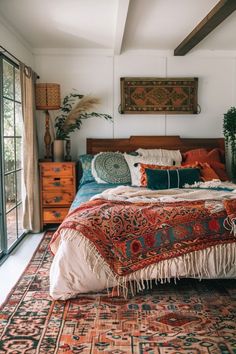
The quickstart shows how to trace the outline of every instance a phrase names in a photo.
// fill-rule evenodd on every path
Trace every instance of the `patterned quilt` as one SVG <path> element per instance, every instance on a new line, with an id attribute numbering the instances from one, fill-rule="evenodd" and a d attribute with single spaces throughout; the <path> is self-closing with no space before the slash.
<path id="1" fill-rule="evenodd" d="M 150 203 L 117 201 L 98 199 L 84 203 L 70 213 L 54 235 L 51 242 L 51 250 L 55 253 L 58 247 L 61 231 L 67 229 L 78 231 L 78 237 L 85 237 L 98 252 L 116 275 L 125 276 L 158 262 L 180 256 L 212 246 L 236 242 L 235 233 L 236 199 L 227 199 L 223 200 L 224 209 L 219 211 L 213 209 L 203 200 L 191 201 L 163 202 Z"/>

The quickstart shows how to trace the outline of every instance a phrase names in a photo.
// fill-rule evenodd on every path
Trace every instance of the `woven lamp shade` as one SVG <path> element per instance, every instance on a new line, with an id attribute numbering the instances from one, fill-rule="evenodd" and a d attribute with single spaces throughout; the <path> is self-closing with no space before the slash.
<path id="1" fill-rule="evenodd" d="M 35 91 L 36 109 L 39 110 L 56 110 L 60 109 L 60 85 L 55 83 L 37 83 L 35 87 Z"/>

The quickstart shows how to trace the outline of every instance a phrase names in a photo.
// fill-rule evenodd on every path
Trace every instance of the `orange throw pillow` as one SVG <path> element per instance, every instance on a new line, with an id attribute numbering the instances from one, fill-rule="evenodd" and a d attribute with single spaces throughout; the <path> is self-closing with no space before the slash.
<path id="1" fill-rule="evenodd" d="M 199 163 L 201 178 L 204 182 L 213 180 L 214 179 L 220 179 L 218 175 L 211 166 L 207 163 Z"/>
<path id="2" fill-rule="evenodd" d="M 146 169 L 163 169 L 163 167 L 165 167 L 166 170 L 167 168 L 167 166 L 164 166 L 150 164 L 146 164 L 140 163 L 140 166 L 139 166 L 141 177 L 140 182 L 141 186 L 145 186 L 146 188 L 147 184 L 147 176 L 145 170 Z M 170 167 L 169 165 L 168 167 Z M 174 167 L 173 165 L 172 167 Z"/>
<path id="3" fill-rule="evenodd" d="M 205 162 L 209 163 L 212 161 L 222 162 L 221 155 L 221 150 L 217 148 L 213 149 L 210 151 L 204 148 L 200 148 L 202 149 L 196 149 L 190 150 L 185 153 L 182 154 L 184 163 L 188 163 L 197 161 L 200 162 Z"/>
<path id="4" fill-rule="evenodd" d="M 211 164 L 210 165 L 214 170 L 219 177 L 221 181 L 228 181 L 229 179 L 228 175 L 227 174 L 225 164 L 219 162 L 213 161 L 209 163 Z"/>
<path id="5" fill-rule="evenodd" d="M 196 149 L 190 150 L 185 153 L 182 154 L 183 158 L 183 161 L 182 166 L 185 166 L 191 163 L 207 163 L 210 168 L 214 170 L 215 173 L 221 181 L 225 181 L 229 180 L 224 163 L 222 162 L 224 157 L 224 151 L 221 149 L 217 148 L 210 150 L 212 151 L 207 151 L 207 149 L 202 148 L 200 149 Z"/>

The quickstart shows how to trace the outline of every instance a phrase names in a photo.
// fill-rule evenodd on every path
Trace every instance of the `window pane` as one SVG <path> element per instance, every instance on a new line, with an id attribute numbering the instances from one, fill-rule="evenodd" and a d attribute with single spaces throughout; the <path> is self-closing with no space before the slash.
<path id="1" fill-rule="evenodd" d="M 15 170 L 15 160 L 14 143 L 14 138 L 4 138 L 4 152 L 5 168 L 5 172 L 6 172 L 10 171 Z"/>
<path id="2" fill-rule="evenodd" d="M 16 138 L 16 169 L 17 169 L 21 168 L 22 164 L 22 139 L 20 138 Z"/>
<path id="3" fill-rule="evenodd" d="M 23 208 L 21 203 L 17 208 L 17 217 L 18 221 L 17 219 L 18 225 L 18 236 L 22 235 L 24 233 L 23 222 Z"/>
<path id="4" fill-rule="evenodd" d="M 6 58 L 0 58 L 3 70 L 2 75 L 2 97 L 0 97 L 0 107 L 2 107 L 2 124 L 0 121 L 0 145 L 2 145 L 2 156 L 3 160 L 2 173 L 3 175 L 1 188 L 3 192 L 1 196 L 2 200 L 0 204 L 3 210 L 0 210 L 0 258 L 1 256 L 1 246 L 3 253 L 10 248 L 12 244 L 16 241 L 18 237 L 24 233 L 22 218 L 22 183 L 23 179 L 22 174 L 22 147 L 23 123 L 21 101 L 21 93 L 20 72 L 16 65 Z"/>
<path id="5" fill-rule="evenodd" d="M 11 173 L 11 174 L 5 176 L 5 192 L 6 208 L 7 212 L 9 210 L 16 205 L 16 197 L 15 178 L 15 173 Z"/>
<path id="6" fill-rule="evenodd" d="M 14 134 L 14 102 L 11 101 L 7 99 L 4 99 L 3 105 L 4 107 L 4 136 L 13 136 Z"/>
<path id="7" fill-rule="evenodd" d="M 16 174 L 17 178 L 17 202 L 20 202 L 22 199 L 22 171 L 18 171 Z"/>
<path id="8" fill-rule="evenodd" d="M 15 67 L 15 100 L 17 101 L 21 101 L 21 91 L 20 78 L 20 74 L 19 69 L 16 69 Z"/>
<path id="9" fill-rule="evenodd" d="M 12 100 L 14 95 L 13 86 L 14 79 L 13 72 L 13 66 L 7 62 L 5 61 L 3 61 L 3 95 L 6 97 L 12 98 Z"/>
<path id="10" fill-rule="evenodd" d="M 15 105 L 15 111 L 16 109 L 15 116 L 15 135 L 18 136 L 22 136 L 22 109 L 21 104 L 17 103 Z"/>
<path id="11" fill-rule="evenodd" d="M 15 209 L 8 213 L 7 213 L 6 217 L 7 229 L 7 234 L 8 248 L 16 241 L 17 237 L 17 224 L 16 213 L 16 209 Z"/>

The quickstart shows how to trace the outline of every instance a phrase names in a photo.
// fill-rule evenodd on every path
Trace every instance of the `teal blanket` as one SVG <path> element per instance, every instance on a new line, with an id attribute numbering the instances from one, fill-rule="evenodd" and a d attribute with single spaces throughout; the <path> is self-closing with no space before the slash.
<path id="1" fill-rule="evenodd" d="M 97 194 L 101 193 L 105 190 L 110 188 L 114 188 L 118 186 L 118 184 L 108 184 L 110 183 L 104 184 L 106 183 L 103 184 L 95 182 L 91 182 L 85 184 L 80 187 L 71 206 L 70 210 L 72 210 L 79 206 L 82 202 L 86 202 L 87 201 L 93 196 Z"/>

